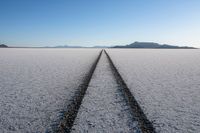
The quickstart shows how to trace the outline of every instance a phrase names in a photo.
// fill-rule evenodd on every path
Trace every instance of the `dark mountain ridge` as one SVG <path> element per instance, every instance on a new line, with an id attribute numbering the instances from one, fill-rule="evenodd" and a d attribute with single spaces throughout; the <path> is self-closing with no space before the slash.
<path id="1" fill-rule="evenodd" d="M 7 48 L 8 46 L 4 44 L 0 44 L 0 48 Z"/>
<path id="2" fill-rule="evenodd" d="M 165 44 L 160 44 L 152 42 L 135 42 L 133 43 L 128 45 L 122 46 L 115 46 L 112 48 L 148 48 L 163 49 L 195 49 L 197 48 L 184 46 L 183 47 L 171 45 Z"/>

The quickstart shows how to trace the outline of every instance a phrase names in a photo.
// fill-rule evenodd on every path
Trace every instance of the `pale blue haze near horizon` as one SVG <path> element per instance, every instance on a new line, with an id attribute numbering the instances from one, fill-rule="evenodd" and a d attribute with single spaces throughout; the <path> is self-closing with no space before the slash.
<path id="1" fill-rule="evenodd" d="M 182 46 L 185 45 L 189 46 L 200 47 L 200 0 L 0 0 L 0 43 L 4 43 L 11 46 L 52 46 L 63 45 L 82 46 L 105 45 L 109 46 L 114 45 L 123 45 L 131 43 L 135 41 L 156 42 Z"/>

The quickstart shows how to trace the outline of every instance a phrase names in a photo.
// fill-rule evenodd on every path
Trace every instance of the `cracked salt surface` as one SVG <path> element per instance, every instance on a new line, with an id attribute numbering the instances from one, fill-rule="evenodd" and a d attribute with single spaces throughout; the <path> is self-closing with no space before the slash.
<path id="1" fill-rule="evenodd" d="M 182 50 L 168 50 L 138 49 L 109 49 L 106 50 L 109 54 L 115 65 L 136 99 L 142 108 L 148 119 L 153 122 L 153 126 L 154 126 L 157 132 L 178 133 L 196 133 L 200 132 L 200 50 Z"/>
<path id="2" fill-rule="evenodd" d="M 109 132 L 107 133 L 114 132 L 135 132 L 139 133 L 140 131 L 139 129 L 136 120 L 135 122 L 131 113 L 129 105 L 125 102 L 125 100 L 122 95 L 124 95 L 120 91 L 120 87 L 117 83 L 107 58 L 104 52 L 103 52 L 98 64 L 95 70 L 81 105 L 77 116 L 75 120 L 74 125 L 72 128 L 72 132 L 76 133 L 77 132 Z"/>
<path id="3" fill-rule="evenodd" d="M 66 107 L 79 85 L 82 81 L 86 73 L 89 72 L 90 68 L 95 60 L 99 54 L 100 49 L 29 49 L 13 48 L 11 49 L 0 49 L 0 132 L 18 132 L 22 133 L 26 132 L 44 132 L 48 129 L 51 130 L 51 124 L 54 124 L 61 116 L 61 112 Z"/>

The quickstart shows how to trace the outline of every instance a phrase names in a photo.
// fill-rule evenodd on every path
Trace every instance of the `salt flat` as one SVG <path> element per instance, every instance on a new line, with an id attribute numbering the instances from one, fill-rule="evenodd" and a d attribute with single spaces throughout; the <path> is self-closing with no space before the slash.
<path id="1" fill-rule="evenodd" d="M 149 119 L 153 124 L 157 132 L 178 133 L 186 133 L 190 132 L 194 133 L 200 132 L 200 65 L 200 50 L 188 50 L 180 49 L 182 50 L 168 49 L 108 49 L 107 51 L 122 76 L 136 99 Z"/>
<path id="2" fill-rule="evenodd" d="M 51 124 L 55 123 L 60 118 L 61 112 L 66 106 L 86 74 L 89 70 L 99 53 L 100 49 L 32 49 L 12 48 L 10 49 L 0 49 L 0 131 L 3 132 L 44 132 L 48 129 L 51 128 Z"/>
<path id="3" fill-rule="evenodd" d="M 12 48 L 8 49 L 0 49 L 0 131 L 5 133 L 10 132 L 40 132 L 51 131 L 52 125 L 57 124 L 62 116 L 62 112 L 66 109 L 78 87 L 82 82 L 84 78 L 99 55 L 100 49 L 35 49 Z M 168 49 L 107 49 L 107 51 L 125 82 L 133 95 L 138 102 L 148 119 L 151 121 L 157 132 L 178 132 L 176 133 L 200 132 L 200 50 Z M 85 96 L 82 103 L 73 127 L 74 131 L 91 131 L 89 132 L 98 131 L 102 132 L 111 131 L 123 131 L 128 132 L 133 130 L 138 132 L 137 123 L 130 125 L 132 119 L 129 110 L 129 106 L 125 104 L 123 98 L 118 91 L 119 87 L 116 82 L 104 54 L 103 53 L 92 78 Z M 99 130 L 103 127 L 105 129 Z"/>

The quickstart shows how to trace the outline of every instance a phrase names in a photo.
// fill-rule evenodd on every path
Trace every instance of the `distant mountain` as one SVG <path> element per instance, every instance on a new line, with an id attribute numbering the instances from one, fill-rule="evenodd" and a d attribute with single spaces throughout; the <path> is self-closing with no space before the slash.
<path id="1" fill-rule="evenodd" d="M 0 44 L 0 48 L 7 48 L 8 46 L 4 44 Z"/>
<path id="2" fill-rule="evenodd" d="M 111 46 L 99 46 L 101 45 L 93 46 L 86 46 L 88 47 L 81 46 L 77 46 L 63 45 L 59 45 L 57 46 L 47 46 L 44 48 L 108 48 Z"/>
<path id="3" fill-rule="evenodd" d="M 152 42 L 135 42 L 133 43 L 128 45 L 122 46 L 115 46 L 112 48 L 148 48 L 163 49 L 196 49 L 193 47 L 188 47 L 186 46 L 182 47 L 176 46 L 165 44 L 161 45 L 163 44 L 160 44 Z"/>
<path id="4" fill-rule="evenodd" d="M 82 48 L 82 46 L 74 46 L 64 45 L 60 45 L 58 46 L 48 46 L 45 48 Z"/>
<path id="5" fill-rule="evenodd" d="M 93 48 L 109 48 L 111 46 L 93 46 Z"/>

